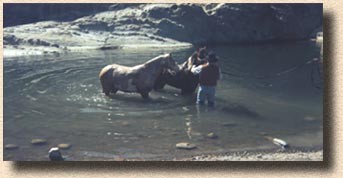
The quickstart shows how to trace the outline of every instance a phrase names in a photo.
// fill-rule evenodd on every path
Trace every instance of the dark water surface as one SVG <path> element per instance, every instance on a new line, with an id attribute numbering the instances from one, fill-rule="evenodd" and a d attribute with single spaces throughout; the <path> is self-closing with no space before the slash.
<path id="1" fill-rule="evenodd" d="M 304 64 L 309 60 L 319 57 L 320 50 L 315 44 L 304 42 L 300 43 L 248 46 L 228 46 L 208 47 L 219 55 L 224 76 L 217 89 L 217 105 L 216 109 L 198 108 L 194 105 L 195 96 L 181 97 L 178 89 L 167 87 L 159 92 L 151 92 L 152 101 L 144 101 L 139 94 L 118 92 L 114 98 L 109 98 L 102 95 L 98 74 L 102 67 L 108 64 L 115 63 L 132 66 L 146 61 L 162 53 L 172 51 L 175 60 L 182 63 L 195 49 L 169 50 L 164 49 L 138 50 L 93 51 L 54 57 L 21 57 L 4 59 L 4 144 L 18 144 L 20 149 L 12 150 L 4 150 L 4 160 L 47 160 L 47 153 L 50 148 L 60 143 L 72 143 L 70 150 L 63 150 L 63 154 L 70 160 L 108 160 L 119 157 L 133 159 L 171 159 L 196 154 L 255 149 L 274 149 L 278 148 L 260 134 L 264 132 L 272 136 L 286 140 L 290 145 L 298 147 L 323 147 L 323 123 L 322 92 L 320 78 L 317 74 L 313 64 Z M 179 142 L 188 142 L 196 144 L 198 148 L 193 150 L 177 150 L 174 145 Z M 34 146 L 29 142 L 35 138 L 47 139 L 47 145 Z M 218 135 L 218 139 L 210 139 L 205 136 L 211 131 Z"/>

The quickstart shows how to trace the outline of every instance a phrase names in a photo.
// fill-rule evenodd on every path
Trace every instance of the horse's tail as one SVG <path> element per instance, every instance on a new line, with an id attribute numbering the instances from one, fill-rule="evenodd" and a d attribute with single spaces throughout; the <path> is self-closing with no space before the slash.
<path id="1" fill-rule="evenodd" d="M 110 70 L 111 72 L 112 66 L 109 65 L 105 67 L 100 71 L 99 76 L 100 81 L 103 89 L 103 94 L 104 92 L 107 96 L 109 94 L 113 86 L 113 79 L 110 77 L 112 76 Z"/>

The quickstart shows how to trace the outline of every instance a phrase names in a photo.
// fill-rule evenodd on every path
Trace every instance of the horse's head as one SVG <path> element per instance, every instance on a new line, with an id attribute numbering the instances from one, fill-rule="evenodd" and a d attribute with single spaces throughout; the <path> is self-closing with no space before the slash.
<path id="1" fill-rule="evenodd" d="M 199 48 L 197 51 L 197 55 L 198 57 L 201 61 L 206 59 L 207 53 L 208 55 L 207 51 L 207 47 L 205 46 L 206 47 Z"/>
<path id="2" fill-rule="evenodd" d="M 172 71 L 169 71 L 173 74 L 175 74 L 175 73 L 180 71 L 180 67 L 179 66 L 172 58 L 172 57 L 171 53 L 164 55 L 163 64 L 163 65 L 166 69 L 170 69 Z"/>
<path id="3" fill-rule="evenodd" d="M 206 60 L 207 54 L 207 52 L 206 47 L 201 47 L 203 48 L 198 48 L 197 51 L 196 51 L 189 57 L 187 61 L 185 61 L 182 65 L 182 69 L 185 70 L 190 71 L 192 66 L 194 65 L 197 66 L 206 63 L 207 59 Z"/>

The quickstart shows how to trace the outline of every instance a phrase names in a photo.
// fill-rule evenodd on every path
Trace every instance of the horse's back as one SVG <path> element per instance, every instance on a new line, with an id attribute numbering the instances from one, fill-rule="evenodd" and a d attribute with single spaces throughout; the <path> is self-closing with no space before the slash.
<path id="1" fill-rule="evenodd" d="M 108 65 L 104 67 L 103 67 L 99 74 L 99 78 L 102 78 L 111 68 L 112 70 L 112 65 Z"/>

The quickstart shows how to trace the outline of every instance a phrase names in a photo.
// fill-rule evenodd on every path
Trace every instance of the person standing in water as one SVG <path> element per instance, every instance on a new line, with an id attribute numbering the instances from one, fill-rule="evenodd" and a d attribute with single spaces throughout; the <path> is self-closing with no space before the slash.
<path id="1" fill-rule="evenodd" d="M 196 67 L 192 66 L 191 72 L 195 74 L 199 74 L 199 83 L 200 85 L 197 94 L 197 99 L 196 103 L 199 105 L 204 105 L 206 100 L 209 107 L 214 107 L 215 103 L 215 96 L 217 83 L 221 76 L 220 68 L 218 64 L 218 59 L 215 53 L 210 53 L 207 58 L 207 63 L 200 65 Z"/>

